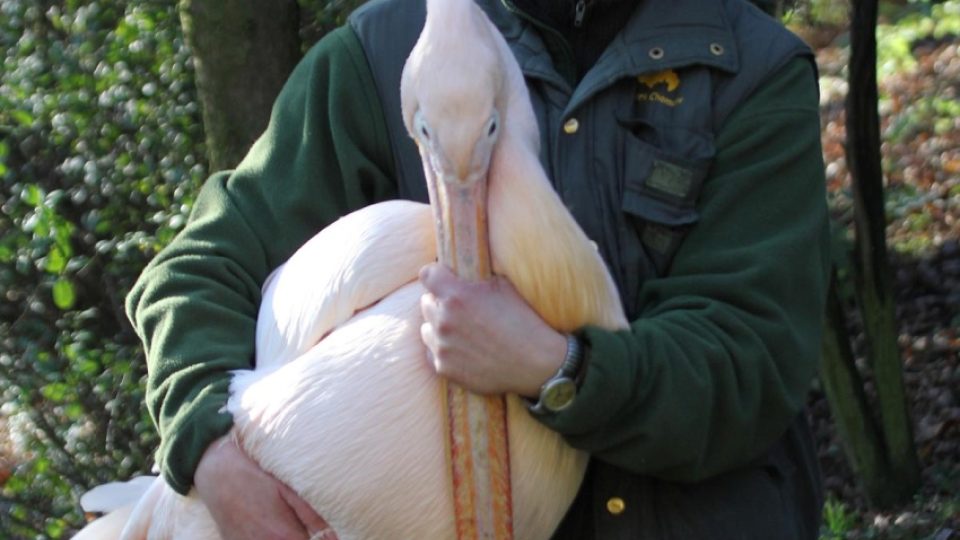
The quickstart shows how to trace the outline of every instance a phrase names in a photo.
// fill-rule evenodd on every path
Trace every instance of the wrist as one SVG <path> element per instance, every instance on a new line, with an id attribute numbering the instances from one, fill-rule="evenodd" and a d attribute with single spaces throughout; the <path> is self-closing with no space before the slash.
<path id="1" fill-rule="evenodd" d="M 223 436 L 210 443 L 201 455 L 196 468 L 194 476 L 194 486 L 203 486 L 209 478 L 215 477 L 224 455 L 231 450 L 225 446 L 231 444 L 230 436 Z"/>
<path id="2" fill-rule="evenodd" d="M 522 384 L 518 386 L 515 393 L 526 398 L 536 400 L 539 395 L 541 387 L 559 370 L 563 363 L 567 352 L 567 342 L 566 335 L 551 329 L 550 333 L 536 349 L 537 353 L 530 356 L 527 361 L 531 367 Z"/>
<path id="3" fill-rule="evenodd" d="M 223 474 L 228 474 L 237 464 L 242 463 L 249 459 L 240 447 L 234 433 L 230 432 L 211 442 L 201 456 L 196 468 L 193 484 L 203 499 L 208 486 L 218 486 Z"/>

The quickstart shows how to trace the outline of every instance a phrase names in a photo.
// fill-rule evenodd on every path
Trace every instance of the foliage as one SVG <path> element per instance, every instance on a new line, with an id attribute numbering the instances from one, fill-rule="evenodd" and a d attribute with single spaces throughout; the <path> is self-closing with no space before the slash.
<path id="1" fill-rule="evenodd" d="M 835 0 L 796 0 L 784 13 L 784 22 L 790 25 L 821 26 L 837 26 L 846 24 L 848 20 L 849 2 L 839 2 Z"/>
<path id="2" fill-rule="evenodd" d="M 887 200 L 888 217 L 895 232 L 890 239 L 892 247 L 898 252 L 919 255 L 930 254 L 944 238 L 955 236 L 951 229 L 951 199 L 958 191 L 954 179 L 960 168 L 960 153 L 956 152 L 960 130 L 960 98 L 956 82 L 960 72 L 959 54 L 955 44 L 960 34 L 960 0 L 950 0 L 920 9 L 916 6 L 878 28 L 878 68 L 881 72 L 880 110 L 886 119 L 881 133 L 889 152 L 883 166 L 888 179 Z"/>
<path id="3" fill-rule="evenodd" d="M 830 498 L 825 502 L 823 510 L 823 525 L 820 538 L 823 540 L 839 540 L 845 538 L 848 531 L 852 529 L 856 521 L 856 517 L 854 516 L 843 502 L 833 498 Z"/>
<path id="4" fill-rule="evenodd" d="M 953 528 L 943 525 L 956 517 L 960 511 L 960 499 L 939 497 L 928 499 L 921 497 L 917 499 L 911 509 L 892 512 L 868 512 L 861 515 L 853 507 L 841 500 L 831 497 L 825 502 L 823 514 L 824 517 L 819 536 L 820 540 L 943 540 L 955 537 Z"/>
<path id="5" fill-rule="evenodd" d="M 144 367 L 139 344 L 123 312 L 123 298 L 144 264 L 183 224 L 197 188 L 205 174 L 199 111 L 195 102 L 189 54 L 182 42 L 175 7 L 170 3 L 105 0 L 9 0 L 0 6 L 0 181 L 0 294 L 4 299 L 0 313 L 0 391 L 18 443 L 19 464 L 0 493 L 0 529 L 14 537 L 62 538 L 83 522 L 76 500 L 90 486 L 149 470 L 156 437 L 142 404 Z"/>
<path id="6" fill-rule="evenodd" d="M 881 79 L 917 66 L 913 50 L 917 43 L 928 40 L 939 40 L 952 36 L 960 36 L 960 0 L 947 0 L 939 3 L 921 2 L 912 3 L 897 13 L 890 13 L 889 22 L 882 22 L 877 26 L 878 74 Z"/>
<path id="7" fill-rule="evenodd" d="M 941 3 L 915 6 L 901 13 L 891 22 L 879 24 L 877 30 L 878 56 L 878 72 L 881 80 L 917 70 L 918 64 L 915 49 L 920 46 L 960 36 L 960 0 L 948 0 Z M 952 121 L 960 115 L 960 101 L 953 92 L 936 92 L 931 95 L 922 96 L 915 103 L 907 104 L 887 130 L 884 137 L 899 142 L 914 136 L 918 131 L 928 130 L 940 135 L 955 128 Z M 887 110 L 896 105 L 891 103 L 892 96 L 887 93 L 881 95 L 881 110 Z M 951 82 L 948 76 L 938 83 L 946 88 Z"/>
<path id="8" fill-rule="evenodd" d="M 11 456 L 0 455 L 0 538 L 65 538 L 85 523 L 78 506 L 79 495 L 91 486 L 149 471 L 157 438 L 143 404 L 144 363 L 140 344 L 124 314 L 123 299 L 145 263 L 182 228 L 199 187 L 207 173 L 202 129 L 190 52 L 184 43 L 175 2 L 143 0 L 4 0 L 0 5 L 0 296 L 0 392 L 4 404 L 0 414 L 12 434 L 15 469 L 3 470 Z M 301 39 L 304 50 L 343 19 L 361 0 L 301 0 Z M 0 432 L 0 454 L 6 446 Z"/>
<path id="9" fill-rule="evenodd" d="M 850 466 L 840 458 L 834 419 L 828 419 L 822 398 L 815 402 L 821 463 L 828 492 L 844 504 L 857 523 L 842 538 L 945 538 L 957 529 L 958 445 L 954 394 L 960 371 L 956 371 L 960 342 L 957 338 L 960 256 L 956 199 L 960 167 L 960 117 L 954 114 L 960 71 L 960 34 L 944 30 L 957 22 L 957 1 L 882 2 L 878 67 L 890 66 L 895 72 L 879 76 L 888 242 L 894 252 L 892 259 L 896 273 L 898 337 L 923 470 L 923 482 L 918 500 L 890 511 L 867 510 L 861 487 L 855 484 Z M 845 156 L 844 104 L 850 60 L 844 35 L 835 33 L 822 42 L 828 45 L 817 51 L 821 77 L 824 150 L 837 237 L 835 260 L 848 260 L 851 243 L 850 179 Z M 867 377 L 866 392 L 872 398 L 876 388 L 866 358 L 865 340 L 860 336 L 862 320 L 854 315 L 847 320 L 861 374 Z M 891 57 L 889 40 L 907 36 L 900 49 L 903 61 Z M 823 535 L 828 537 L 826 524 L 840 522 L 837 509 L 828 507 Z M 847 304 L 853 301 L 849 281 L 844 281 Z"/>
<path id="10" fill-rule="evenodd" d="M 301 20 L 300 37 L 304 52 L 321 37 L 331 30 L 343 24 L 346 20 L 347 15 L 364 2 L 364 0 L 298 0 L 301 11 Z"/>

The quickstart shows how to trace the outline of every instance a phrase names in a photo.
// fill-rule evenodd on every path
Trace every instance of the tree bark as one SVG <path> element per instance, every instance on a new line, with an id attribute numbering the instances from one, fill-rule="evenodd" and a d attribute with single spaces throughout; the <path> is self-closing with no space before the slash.
<path id="1" fill-rule="evenodd" d="M 844 309 L 837 287 L 837 270 L 833 269 L 827 302 L 826 318 L 820 376 L 845 453 L 856 477 L 874 505 L 882 507 L 895 503 L 885 498 L 896 493 L 882 432 L 871 412 L 868 398 L 864 390 L 863 380 L 856 366 L 847 329 Z"/>
<path id="2" fill-rule="evenodd" d="M 895 500 L 909 500 L 919 485 L 919 466 L 914 443 L 907 399 L 904 389 L 895 318 L 892 277 L 888 261 L 885 231 L 886 227 L 879 133 L 878 96 L 876 73 L 876 46 L 877 0 L 854 0 L 851 24 L 851 51 L 849 78 L 849 91 L 846 104 L 847 124 L 847 158 L 853 179 L 854 213 L 856 238 L 854 266 L 860 307 L 863 317 L 869 355 L 876 383 L 883 437 L 894 481 L 891 487 L 896 493 L 888 495 Z M 889 496 L 875 493 L 867 495 L 878 504 Z"/>
<path id="3" fill-rule="evenodd" d="M 179 12 L 187 42 L 192 49 L 199 97 L 201 102 L 208 157 L 211 171 L 236 167 L 268 123 L 273 102 L 301 55 L 299 36 L 299 9 L 296 0 L 180 0 Z"/>

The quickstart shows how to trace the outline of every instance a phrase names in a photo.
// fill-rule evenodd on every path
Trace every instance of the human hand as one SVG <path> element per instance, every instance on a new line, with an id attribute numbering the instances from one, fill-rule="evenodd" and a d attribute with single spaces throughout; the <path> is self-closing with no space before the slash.
<path id="1" fill-rule="evenodd" d="M 266 539 L 287 540 L 336 540 L 336 536 L 323 519 L 291 489 L 263 470 L 238 446 L 232 435 L 228 434 L 210 444 L 198 464 L 194 481 L 198 495 L 205 504 L 217 525 L 221 537 L 226 540 L 262 540 Z"/>
<path id="2" fill-rule="evenodd" d="M 563 361 L 566 351 L 566 338 L 547 325 L 523 299 L 508 280 L 498 277 L 482 282 L 471 282 L 460 279 L 443 265 L 435 263 L 421 268 L 420 280 L 428 292 L 421 297 L 421 309 L 424 319 L 421 336 L 431 355 L 432 364 L 437 373 L 452 380 L 471 391 L 482 394 L 514 393 L 529 397 L 537 396 L 543 383 L 556 373 Z"/>

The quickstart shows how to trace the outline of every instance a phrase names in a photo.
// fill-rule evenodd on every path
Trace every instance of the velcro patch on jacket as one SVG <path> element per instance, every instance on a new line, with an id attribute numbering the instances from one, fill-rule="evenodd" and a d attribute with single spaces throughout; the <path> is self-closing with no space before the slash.
<path id="1" fill-rule="evenodd" d="M 689 169 L 661 160 L 655 159 L 653 163 L 653 167 L 651 172 L 645 183 L 650 188 L 680 199 L 686 199 L 689 195 L 693 186 L 693 172 Z"/>
<path id="2" fill-rule="evenodd" d="M 680 233 L 663 226 L 651 223 L 648 223 L 644 228 L 642 236 L 642 242 L 650 248 L 662 255 L 670 253 L 674 247 L 674 243 L 681 237 Z"/>

